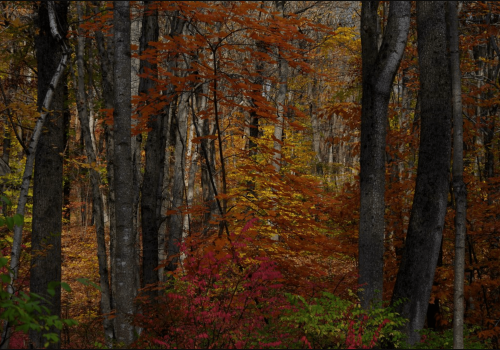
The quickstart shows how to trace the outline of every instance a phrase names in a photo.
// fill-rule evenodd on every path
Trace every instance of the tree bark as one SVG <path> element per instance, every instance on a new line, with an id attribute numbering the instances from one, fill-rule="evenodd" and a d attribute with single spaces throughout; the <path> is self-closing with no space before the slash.
<path id="1" fill-rule="evenodd" d="M 51 80 L 40 109 L 40 116 L 36 123 L 33 134 L 31 138 L 27 152 L 27 156 L 16 213 L 16 215 L 24 216 L 28 195 L 30 182 L 33 172 L 36 150 L 42 134 L 42 129 L 52 103 L 57 87 L 62 76 L 68 59 L 69 51 L 58 32 L 54 11 L 54 3 L 50 0 L 47 4 L 50 29 L 53 37 L 59 41 L 63 48 L 63 55 Z M 13 239 L 11 254 L 10 269 L 9 273 L 11 281 L 7 286 L 7 292 L 11 295 L 16 292 L 15 285 L 18 275 L 21 251 L 22 235 L 23 225 L 15 225 Z M 8 322 L 4 322 L 1 347 L 3 349 L 9 348 L 9 341 L 11 328 Z"/>
<path id="2" fill-rule="evenodd" d="M 188 103 L 190 92 L 183 92 L 180 98 L 177 112 L 175 116 L 175 123 L 174 125 L 176 133 L 175 153 L 174 177 L 172 187 L 172 206 L 171 210 L 177 213 L 170 215 L 169 228 L 169 237 L 167 251 L 169 262 L 167 267 L 167 271 L 173 271 L 177 268 L 179 259 L 179 245 L 182 241 L 183 221 L 182 207 L 184 203 L 184 177 L 187 127 Z"/>
<path id="3" fill-rule="evenodd" d="M 113 23 L 114 27 L 114 100 L 115 108 L 113 114 L 114 158 L 113 170 L 114 174 L 116 233 L 116 240 L 112 262 L 115 272 L 115 298 L 116 314 L 115 333 L 117 341 L 128 346 L 134 341 L 134 328 L 131 324 L 131 320 L 134 310 L 134 302 L 135 294 L 133 269 L 135 264 L 135 234 L 133 226 L 133 200 L 134 195 L 132 186 L 133 182 L 131 144 L 131 64 L 130 37 L 131 33 L 130 22 L 130 3 L 126 1 L 116 1 L 114 5 Z"/>
<path id="4" fill-rule="evenodd" d="M 361 303 L 364 309 L 369 308 L 372 302 L 382 301 L 383 281 L 384 233 L 385 225 L 384 219 L 385 205 L 384 195 L 385 191 L 385 157 L 387 114 L 389 99 L 394 78 L 402 58 L 407 39 L 410 22 L 410 1 L 390 2 L 389 17 L 380 49 L 377 48 L 378 28 L 377 1 L 364 1 L 362 5 L 361 28 L 363 76 L 362 116 L 361 127 L 360 186 L 361 190 L 359 240 L 359 283 L 363 289 L 360 293 Z"/>
<path id="5" fill-rule="evenodd" d="M 418 46 L 421 94 L 421 132 L 415 193 L 406 241 L 392 299 L 393 304 L 401 315 L 409 320 L 405 327 L 410 346 L 420 340 L 419 330 L 423 328 L 438 259 L 446 210 L 449 185 L 449 171 L 451 148 L 451 118 L 452 114 L 451 97 L 451 80 L 447 50 L 445 11 L 446 2 L 417 2 L 417 22 Z"/>
<path id="6" fill-rule="evenodd" d="M 463 158 L 463 124 L 461 90 L 461 79 L 459 49 L 458 16 L 457 10 L 457 1 L 447 1 L 447 8 L 450 57 L 451 80 L 452 86 L 453 120 L 453 187 L 455 198 L 455 244 L 454 277 L 454 302 L 453 325 L 453 349 L 464 349 L 463 335 L 464 317 L 464 285 L 465 253 L 466 219 L 467 202 L 466 204 L 467 193 L 466 186 L 463 180 L 463 171 L 464 167 Z"/>
<path id="7" fill-rule="evenodd" d="M 133 271 L 134 276 L 135 294 L 141 287 L 141 274 L 140 233 L 139 227 L 141 223 L 140 214 L 140 196 L 142 181 L 141 165 L 142 139 L 142 133 L 137 133 L 136 129 L 139 123 L 138 118 L 131 118 L 131 126 L 133 134 L 131 134 L 132 169 L 133 177 L 132 185 L 133 191 L 133 227 L 135 238 L 134 266 Z M 139 75 L 141 59 L 135 57 L 131 59 L 131 95 L 135 96 L 139 94 L 140 79 Z M 131 21 L 131 44 L 140 46 L 142 21 L 136 20 Z M 131 7 L 131 17 L 134 18 L 139 15 L 139 9 L 135 7 Z"/>
<path id="8" fill-rule="evenodd" d="M 285 104 L 288 87 L 287 83 L 289 72 L 288 62 L 282 57 L 281 50 L 278 49 L 278 80 L 279 87 L 276 99 L 277 109 L 277 120 L 274 129 L 274 146 L 273 165 L 276 172 L 280 171 L 282 164 L 281 157 L 282 159 L 282 145 L 283 137 Z M 284 6 L 286 1 L 275 1 L 276 10 L 284 17 Z M 275 234 L 272 238 L 278 240 Z"/>
<path id="9" fill-rule="evenodd" d="M 142 287 L 158 282 L 158 274 L 155 270 L 159 265 L 158 242 L 158 237 L 161 220 L 161 204 L 163 173 L 165 159 L 166 137 L 165 130 L 166 114 L 149 116 L 148 125 L 149 129 L 145 149 L 145 169 L 141 200 L 142 246 L 143 246 Z M 140 53 L 144 54 L 146 50 L 153 49 L 148 43 L 158 41 L 159 32 L 158 21 L 158 13 L 156 9 L 150 14 L 151 1 L 146 1 L 142 26 L 142 33 L 140 43 Z M 140 77 L 139 94 L 147 94 L 155 85 L 153 78 L 156 77 L 157 63 L 151 63 L 147 60 L 140 60 L 140 74 L 149 73 L 151 78 Z"/>
<path id="10" fill-rule="evenodd" d="M 64 84 L 60 83 L 54 93 L 52 108 L 53 112 L 48 115 L 43 127 L 42 135 L 35 152 L 35 160 L 33 198 L 33 211 L 31 241 L 32 253 L 30 277 L 30 292 L 43 296 L 47 300 L 42 302 L 48 309 L 50 314 L 60 316 L 61 312 L 61 289 L 60 284 L 55 287 L 55 293 L 52 297 L 47 292 L 50 282 L 61 282 L 61 245 L 62 223 L 63 177 L 64 125 L 64 107 L 65 103 Z M 38 9 L 39 33 L 35 40 L 38 74 L 38 106 L 42 109 L 42 101 L 48 90 L 50 82 L 58 67 L 58 62 L 63 54 L 63 50 L 51 33 L 48 8 L 47 4 L 41 4 Z M 54 5 L 54 13 L 61 35 L 65 36 L 67 29 L 68 2 L 58 2 Z M 61 331 L 52 326 L 50 329 L 38 332 L 30 331 L 30 339 L 35 347 L 44 347 L 46 340 L 43 334 L 50 333 L 56 333 L 59 337 Z M 60 348 L 60 342 L 48 345 L 53 348 Z"/>
<path id="11" fill-rule="evenodd" d="M 109 111 L 114 109 L 114 87 L 113 83 L 114 77 L 112 57 L 113 56 L 112 41 L 110 40 L 106 48 L 104 34 L 100 31 L 95 31 L 96 42 L 100 60 L 100 65 L 102 96 L 105 108 Z M 115 199 L 114 165 L 114 139 L 112 127 L 106 124 L 105 128 L 106 150 L 106 165 L 107 173 L 108 191 L 107 202 L 103 203 L 108 206 L 109 220 L 109 224 L 110 250 L 109 255 L 111 260 L 114 255 L 116 236 Z M 109 265 L 111 291 L 110 292 L 110 303 L 111 309 L 115 309 L 114 297 L 114 293 L 116 289 L 114 282 L 115 282 L 114 267 L 111 261 Z M 94 13 L 96 16 L 99 12 L 98 7 L 94 7 Z M 99 1 L 95 1 L 93 5 L 98 5 Z"/>
<path id="12" fill-rule="evenodd" d="M 87 162 L 90 166 L 90 177 L 92 190 L 93 204 L 93 214 L 95 226 L 97 243 L 97 251 L 101 292 L 101 298 L 100 302 L 102 314 L 107 315 L 111 312 L 111 301 L 106 249 L 104 219 L 104 204 L 101 192 L 102 183 L 99 173 L 96 169 L 97 162 L 97 158 L 93 144 L 92 134 L 93 132 L 90 127 L 87 96 L 85 88 L 84 50 L 85 38 L 80 35 L 77 40 L 77 65 L 78 73 L 77 92 L 78 101 L 77 99 L 78 114 L 82 130 L 87 158 Z M 113 323 L 108 315 L 103 318 L 103 324 L 106 340 L 109 343 L 113 340 Z M 82 21 L 83 15 L 81 8 L 81 4 L 77 2 L 77 8 L 79 21 Z"/>

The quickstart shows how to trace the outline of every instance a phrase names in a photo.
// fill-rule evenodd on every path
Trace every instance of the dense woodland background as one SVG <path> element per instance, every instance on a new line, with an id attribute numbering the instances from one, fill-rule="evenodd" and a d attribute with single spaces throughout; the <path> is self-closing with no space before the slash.
<path id="1" fill-rule="evenodd" d="M 279 1 L 246 2 L 68 1 L 0 2 L 0 126 L 2 130 L 0 167 L 2 199 L 0 224 L 2 348 L 52 347 L 80 348 L 121 346 L 175 348 L 349 348 L 421 346 L 498 348 L 500 329 L 499 136 L 500 6 L 499 2 Z"/>

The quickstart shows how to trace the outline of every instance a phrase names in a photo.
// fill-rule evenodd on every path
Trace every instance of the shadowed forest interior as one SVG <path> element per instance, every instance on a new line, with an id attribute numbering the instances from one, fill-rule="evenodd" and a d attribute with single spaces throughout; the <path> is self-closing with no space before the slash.
<path id="1" fill-rule="evenodd" d="M 494 1 L 113 1 L 1 1 L 0 6 L 0 285 L 0 348 L 498 348 L 500 331 L 500 136 L 499 132 L 500 4 Z"/>

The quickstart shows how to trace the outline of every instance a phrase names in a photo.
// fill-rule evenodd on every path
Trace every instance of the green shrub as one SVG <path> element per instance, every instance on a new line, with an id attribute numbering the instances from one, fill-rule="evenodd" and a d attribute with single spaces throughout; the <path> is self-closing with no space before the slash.
<path id="1" fill-rule="evenodd" d="M 406 321 L 389 307 L 384 308 L 380 305 L 374 307 L 367 312 L 361 308 L 359 304 L 344 300 L 328 292 L 324 292 L 322 297 L 313 299 L 308 302 L 301 296 L 288 294 L 287 296 L 294 309 L 287 312 L 286 316 L 282 317 L 282 321 L 287 322 L 292 328 L 301 329 L 309 344 L 303 344 L 315 348 L 370 348 L 375 346 L 380 347 L 401 347 L 404 343 L 405 336 L 399 329 Z"/>

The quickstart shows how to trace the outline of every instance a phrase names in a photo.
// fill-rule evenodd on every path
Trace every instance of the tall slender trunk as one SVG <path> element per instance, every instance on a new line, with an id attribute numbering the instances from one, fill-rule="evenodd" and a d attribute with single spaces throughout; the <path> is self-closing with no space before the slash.
<path id="1" fill-rule="evenodd" d="M 114 293 L 115 297 L 116 315 L 115 332 L 117 341 L 129 346 L 134 340 L 134 328 L 131 323 L 134 307 L 135 290 L 134 286 L 135 280 L 133 270 L 135 263 L 135 234 L 133 226 L 133 205 L 134 195 L 132 186 L 133 182 L 131 143 L 131 57 L 130 38 L 131 34 L 130 17 L 130 3 L 126 1 L 116 1 L 114 5 L 114 14 L 113 18 L 114 32 L 114 102 L 115 108 L 113 114 L 114 160 L 113 166 L 115 185 L 114 183 L 115 197 L 116 239 L 112 261 L 115 277 L 114 283 L 116 287 Z"/>
<path id="2" fill-rule="evenodd" d="M 154 129 L 152 132 L 154 138 L 149 141 L 149 133 L 146 148 L 146 163 L 145 176 L 151 177 L 157 171 L 152 168 L 157 164 L 160 166 L 157 180 L 156 197 L 156 208 L 154 213 L 150 211 L 152 207 L 146 210 L 148 213 L 142 213 L 150 217 L 154 216 L 157 227 L 155 237 L 157 237 L 157 257 L 151 257 L 151 261 L 157 260 L 156 264 L 159 265 L 157 273 L 159 282 L 163 282 L 165 278 L 164 272 L 165 268 L 163 262 L 167 259 L 166 240 L 167 227 L 169 226 L 169 217 L 164 215 L 169 208 L 170 202 L 170 177 L 171 164 L 170 157 L 171 153 L 170 146 L 173 146 L 175 142 L 175 133 L 172 127 L 172 121 L 177 103 L 178 99 L 174 84 L 169 84 L 162 94 L 168 98 L 169 103 L 164 109 L 160 117 L 158 129 L 159 134 L 154 134 Z M 183 33 L 186 22 L 178 12 L 172 12 L 170 17 L 169 26 L 170 24 L 169 34 L 172 38 Z M 167 63 L 167 68 L 170 73 L 174 73 L 177 63 L 178 52 L 172 52 Z M 143 187 L 143 197 L 148 203 L 148 205 L 153 205 L 151 196 L 155 196 L 152 186 L 144 192 Z M 151 228 L 152 224 L 148 222 L 148 232 L 153 232 Z M 151 249 L 155 249 L 153 246 L 154 242 L 150 241 Z M 151 158 L 148 166 L 148 151 Z M 159 122 L 153 118 L 150 122 Z M 149 180 L 144 179 L 144 183 L 147 184 Z M 159 142 L 154 140 L 159 137 Z M 151 276 L 151 281 L 156 277 Z M 148 248 L 143 245 L 143 249 Z M 143 239 L 145 239 L 144 234 L 143 230 Z"/>
<path id="3" fill-rule="evenodd" d="M 142 181 L 141 164 L 142 138 L 142 133 L 135 134 L 138 123 L 138 118 L 131 118 L 131 125 L 133 133 L 131 136 L 131 145 L 132 169 L 133 179 L 132 183 L 133 195 L 133 227 L 135 238 L 135 247 L 133 272 L 134 276 L 134 285 L 136 292 L 141 288 L 140 267 L 141 261 L 140 246 L 140 212 L 139 208 L 140 204 L 140 194 Z M 140 77 L 138 76 L 140 69 L 140 59 L 134 57 L 131 60 L 131 95 L 135 96 L 139 94 Z M 142 22 L 138 20 L 131 21 L 131 44 L 140 46 L 141 32 Z M 138 14 L 138 9 L 132 6 L 131 11 L 131 16 L 135 18 Z"/>
<path id="4" fill-rule="evenodd" d="M 165 157 L 166 137 L 165 128 L 167 114 L 149 115 L 148 126 L 150 130 L 146 139 L 145 154 L 146 160 L 141 200 L 141 213 L 143 257 L 142 272 L 142 286 L 158 283 L 158 274 L 155 270 L 159 265 L 158 237 L 161 219 L 161 195 Z M 158 41 L 159 32 L 158 21 L 158 13 L 156 9 L 150 14 L 151 1 L 145 1 L 145 12 L 142 24 L 142 33 L 140 43 L 140 54 L 144 54 L 147 49 L 154 49 L 148 43 Z M 147 94 L 155 85 L 154 80 L 157 70 L 157 64 L 141 59 L 140 66 L 140 74 L 149 73 L 151 78 L 141 77 L 139 84 L 139 94 Z M 151 292 L 152 297 L 155 292 Z"/>
<path id="5" fill-rule="evenodd" d="M 189 138 L 187 150 L 187 159 L 191 159 L 189 169 L 186 169 L 187 175 L 185 179 L 186 199 L 186 206 L 188 211 L 192 206 L 194 195 L 195 178 L 198 168 L 199 153 L 192 149 L 194 145 L 192 141 L 195 136 L 194 123 L 191 125 Z M 190 232 L 191 219 L 191 215 L 189 213 L 185 213 L 183 220 L 183 233 L 182 240 L 184 241 L 188 236 Z M 181 263 L 186 258 L 185 254 L 181 254 Z"/>
<path id="6" fill-rule="evenodd" d="M 64 121 L 65 89 L 62 81 L 54 92 L 52 108 L 53 112 L 48 115 L 43 127 L 42 135 L 35 152 L 35 160 L 33 198 L 33 212 L 31 240 L 32 253 L 30 277 L 30 292 L 43 296 L 47 301 L 42 303 L 49 309 L 50 314 L 60 316 L 61 312 L 61 291 L 60 284 L 55 288 L 55 295 L 48 295 L 47 290 L 50 282 L 61 282 L 61 248 L 63 181 Z M 47 4 L 42 4 L 38 9 L 40 30 L 35 42 L 37 57 L 38 79 L 38 106 L 42 109 L 42 101 L 48 90 L 51 79 L 58 67 L 58 61 L 63 54 L 62 49 L 55 38 L 51 35 Z M 67 29 L 67 22 L 68 2 L 54 3 L 54 12 L 61 35 L 65 36 Z M 44 334 L 49 333 L 55 333 L 60 336 L 60 330 L 50 326 L 50 330 L 39 331 L 30 331 L 30 339 L 35 347 L 43 347 L 46 341 Z M 49 345 L 54 348 L 59 348 L 59 342 Z"/>
<path id="7" fill-rule="evenodd" d="M 203 138 L 201 141 L 202 153 L 206 153 L 201 162 L 201 180 L 203 201 L 206 207 L 203 222 L 203 234 L 206 235 L 212 230 L 212 223 L 219 213 L 215 197 L 217 190 L 214 186 L 216 182 L 212 176 L 215 176 L 215 144 L 213 139 Z M 215 134 L 215 128 L 212 121 L 209 119 L 204 119 L 201 124 L 201 136 L 207 136 Z M 208 86 L 206 86 L 204 93 L 208 94 Z"/>
<path id="8" fill-rule="evenodd" d="M 449 187 L 449 172 L 451 148 L 451 127 L 452 107 L 451 80 L 447 50 L 445 11 L 446 2 L 432 1 L 428 2 L 417 2 L 417 24 L 421 103 L 421 131 L 416 184 L 414 198 L 406 241 L 392 299 L 397 311 L 405 318 L 409 319 L 405 329 L 410 344 L 414 344 L 420 340 L 419 330 L 423 328 L 438 259 L 447 205 L 447 198 Z"/>
<path id="9" fill-rule="evenodd" d="M 106 164 L 108 188 L 107 202 L 103 204 L 108 207 L 109 219 L 109 228 L 110 246 L 109 251 L 110 261 L 109 266 L 111 291 L 110 292 L 110 301 L 111 309 L 115 309 L 114 294 L 116 290 L 115 282 L 114 267 L 111 260 L 114 254 L 116 239 L 115 197 L 114 162 L 114 139 L 112 127 L 106 124 L 105 128 L 106 150 Z M 101 31 L 96 31 L 95 36 L 100 62 L 100 66 L 102 94 L 105 108 L 109 111 L 114 110 L 114 87 L 113 83 L 114 77 L 112 57 L 113 57 L 113 44 L 111 38 L 106 42 L 104 35 Z M 94 11 L 95 16 L 99 13 L 99 9 L 95 6 Z M 94 5 L 98 5 L 99 1 L 93 1 Z"/>
<path id="10" fill-rule="evenodd" d="M 315 162 L 315 170 L 317 175 L 323 175 L 323 167 L 322 163 L 323 159 L 321 152 L 321 148 L 320 144 L 321 138 L 320 126 L 320 122 L 318 114 L 318 104 L 317 100 L 318 90 L 318 84 L 317 77 L 314 77 L 312 82 L 310 84 L 309 93 L 310 91 L 311 100 L 309 103 L 309 107 L 312 129 L 312 138 L 313 148 L 316 157 Z"/>
<path id="11" fill-rule="evenodd" d="M 447 7 L 450 60 L 452 91 L 453 115 L 453 188 L 455 196 L 456 211 L 455 218 L 455 244 L 454 277 L 454 301 L 453 324 L 453 349 L 464 349 L 463 337 L 464 315 L 464 284 L 465 252 L 466 220 L 466 201 L 467 193 L 466 186 L 463 180 L 463 171 L 464 167 L 463 158 L 463 124 L 461 90 L 461 79 L 459 49 L 458 16 L 457 11 L 457 1 L 447 1 Z"/>
<path id="12" fill-rule="evenodd" d="M 88 103 L 85 85 L 84 52 L 85 40 L 83 36 L 78 36 L 77 43 L 77 67 L 78 71 L 77 94 L 77 103 L 78 115 L 82 130 L 87 158 L 87 162 L 90 166 L 90 177 L 92 190 L 93 206 L 93 214 L 95 226 L 97 243 L 97 250 L 101 295 L 100 305 L 102 314 L 106 315 L 103 319 L 104 330 L 107 343 L 111 342 L 113 338 L 113 323 L 108 315 L 111 311 L 110 290 L 105 237 L 104 216 L 104 204 L 101 192 L 102 183 L 99 172 L 94 168 L 97 163 L 97 158 L 93 144 L 92 135 L 93 131 L 90 127 L 90 121 L 88 109 Z M 81 8 L 81 4 L 77 2 L 77 9 L 79 21 L 82 21 L 83 15 Z"/>
<path id="13" fill-rule="evenodd" d="M 182 223 L 184 198 L 184 177 L 187 128 L 187 123 L 189 98 L 190 92 L 183 92 L 180 97 L 178 106 L 178 110 L 175 116 L 175 124 L 173 124 L 176 134 L 175 153 L 174 177 L 172 187 L 172 206 L 171 210 L 177 213 L 170 215 L 169 228 L 169 235 L 167 251 L 168 257 L 170 261 L 167 267 L 167 271 L 174 271 L 177 267 L 179 259 L 179 246 L 182 241 L 182 231 L 183 227 Z"/>
<path id="14" fill-rule="evenodd" d="M 277 109 L 277 120 L 274 129 L 274 146 L 273 165 L 277 173 L 281 170 L 282 146 L 284 127 L 284 122 L 285 104 L 288 87 L 287 83 L 289 72 L 288 62 L 282 56 L 281 50 L 278 49 L 278 81 L 279 87 L 276 99 Z M 276 1 L 275 4 L 277 10 L 281 16 L 285 16 L 284 9 L 285 1 Z"/>
<path id="15" fill-rule="evenodd" d="M 362 5 L 361 30 L 363 70 L 363 86 L 361 127 L 360 186 L 359 267 L 359 283 L 363 289 L 360 295 L 362 307 L 366 309 L 371 303 L 381 301 L 383 289 L 384 224 L 385 202 L 384 198 L 385 190 L 385 157 L 387 114 L 389 99 L 394 78 L 399 66 L 406 44 L 410 21 L 410 1 L 390 2 L 389 16 L 380 48 L 377 47 L 378 29 L 378 1 L 364 1 Z"/>

